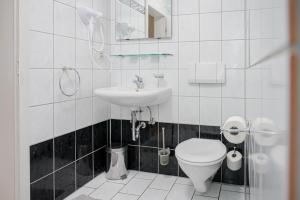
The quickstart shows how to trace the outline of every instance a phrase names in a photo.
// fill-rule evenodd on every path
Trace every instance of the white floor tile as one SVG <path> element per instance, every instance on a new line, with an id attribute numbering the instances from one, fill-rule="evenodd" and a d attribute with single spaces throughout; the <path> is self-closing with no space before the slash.
<path id="1" fill-rule="evenodd" d="M 218 198 L 208 197 L 204 196 L 200 196 L 194 195 L 193 199 L 191 200 L 218 200 Z"/>
<path id="2" fill-rule="evenodd" d="M 193 196 L 194 192 L 194 187 L 192 186 L 187 185 L 175 184 L 172 188 L 166 199 L 167 200 L 191 200 Z"/>
<path id="3" fill-rule="evenodd" d="M 245 190 L 244 186 L 236 185 L 226 184 L 222 184 L 221 190 L 236 192 L 243 192 L 241 193 L 245 192 Z"/>
<path id="4" fill-rule="evenodd" d="M 121 184 L 119 184 L 108 182 L 106 182 L 94 192 L 90 195 L 92 198 L 104 200 L 108 200 L 115 196 L 123 187 L 125 185 Z"/>
<path id="5" fill-rule="evenodd" d="M 153 180 L 157 175 L 158 174 L 146 172 L 138 172 L 135 177 L 136 178 L 144 179 Z"/>
<path id="6" fill-rule="evenodd" d="M 219 183 L 212 183 L 209 188 L 207 192 L 203 193 L 196 192 L 196 195 L 200 196 L 215 197 L 219 197 L 220 187 L 221 189 L 221 184 Z"/>
<path id="7" fill-rule="evenodd" d="M 85 185 L 85 187 L 94 188 L 95 188 L 95 189 L 99 187 L 104 183 L 106 182 L 105 173 L 102 173 L 96 177 Z"/>
<path id="8" fill-rule="evenodd" d="M 151 183 L 150 188 L 165 190 L 170 190 L 173 185 L 175 182 L 177 178 L 178 177 L 172 176 L 162 175 L 158 175 L 154 180 L 152 184 Z"/>
<path id="9" fill-rule="evenodd" d="M 150 189 L 151 188 L 147 189 L 139 199 L 140 200 L 164 200 L 168 193 L 169 192 L 164 190 Z"/>
<path id="10" fill-rule="evenodd" d="M 143 193 L 147 188 L 150 185 L 151 181 L 152 180 L 149 180 L 133 178 L 121 191 L 121 193 L 131 194 L 138 195 L 142 195 Z"/>
<path id="11" fill-rule="evenodd" d="M 246 194 L 237 192 L 225 191 L 221 191 L 219 200 L 243 200 L 245 199 L 245 195 Z"/>
<path id="12" fill-rule="evenodd" d="M 127 194 L 118 193 L 112 200 L 138 200 L 139 196 Z"/>
<path id="13" fill-rule="evenodd" d="M 127 184 L 137 173 L 137 171 L 131 170 L 129 170 L 127 178 L 122 180 L 107 180 L 110 182 L 121 184 Z"/>
<path id="14" fill-rule="evenodd" d="M 92 188 L 82 187 L 80 188 L 76 191 L 64 199 L 65 200 L 72 200 L 77 197 L 81 195 L 88 195 L 92 193 L 95 189 Z"/>
<path id="15" fill-rule="evenodd" d="M 183 177 L 179 177 L 178 179 L 177 177 L 176 183 L 179 184 L 189 185 L 193 185 L 192 181 L 188 178 Z"/>

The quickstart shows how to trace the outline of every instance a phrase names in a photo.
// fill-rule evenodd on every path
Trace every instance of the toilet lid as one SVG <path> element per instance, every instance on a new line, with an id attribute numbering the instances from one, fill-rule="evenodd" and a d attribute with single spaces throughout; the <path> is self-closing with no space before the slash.
<path id="1" fill-rule="evenodd" d="M 182 142 L 177 146 L 175 150 L 176 156 L 180 157 L 179 158 L 188 162 L 203 163 L 213 162 L 221 159 L 225 156 L 226 152 L 226 147 L 220 140 L 202 139 L 193 138 Z"/>

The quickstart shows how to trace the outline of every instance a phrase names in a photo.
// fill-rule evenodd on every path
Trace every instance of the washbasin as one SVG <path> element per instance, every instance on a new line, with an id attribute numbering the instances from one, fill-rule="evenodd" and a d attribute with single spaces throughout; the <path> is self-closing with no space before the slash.
<path id="1" fill-rule="evenodd" d="M 137 90 L 133 88 L 111 87 L 107 88 L 103 88 L 95 89 L 94 91 L 95 95 L 110 103 L 115 104 L 120 106 L 135 107 L 143 107 L 157 105 L 166 102 L 170 97 L 172 93 L 172 89 L 167 87 L 165 88 L 149 88 L 141 89 Z"/>

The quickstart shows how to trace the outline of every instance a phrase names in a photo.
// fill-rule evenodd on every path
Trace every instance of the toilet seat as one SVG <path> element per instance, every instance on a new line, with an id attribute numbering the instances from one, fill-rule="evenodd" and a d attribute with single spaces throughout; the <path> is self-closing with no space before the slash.
<path id="1" fill-rule="evenodd" d="M 203 139 L 193 138 L 182 142 L 176 147 L 175 152 L 176 157 L 182 161 L 182 162 L 189 163 L 194 165 L 203 166 L 212 165 L 218 163 L 224 159 L 226 155 L 226 148 L 224 144 L 220 141 L 219 140 Z"/>

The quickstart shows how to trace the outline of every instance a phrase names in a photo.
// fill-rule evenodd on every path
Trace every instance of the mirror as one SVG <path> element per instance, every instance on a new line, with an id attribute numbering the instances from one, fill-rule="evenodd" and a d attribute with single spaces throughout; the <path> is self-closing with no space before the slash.
<path id="1" fill-rule="evenodd" d="M 116 39 L 119 40 L 142 39 L 145 38 L 170 38 L 172 35 L 171 31 L 172 29 L 172 0 L 116 0 Z"/>

